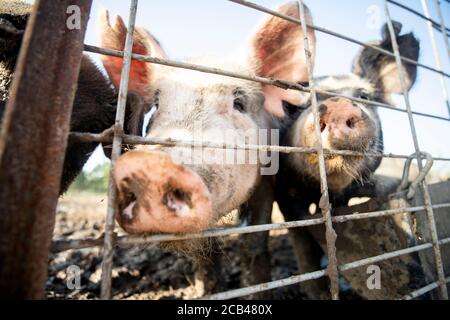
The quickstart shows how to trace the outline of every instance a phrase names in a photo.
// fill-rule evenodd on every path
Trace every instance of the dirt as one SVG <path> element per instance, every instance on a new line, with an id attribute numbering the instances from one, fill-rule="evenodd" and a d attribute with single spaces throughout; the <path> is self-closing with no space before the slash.
<path id="1" fill-rule="evenodd" d="M 202 295 L 202 291 L 195 281 L 192 258 L 163 250 L 156 244 L 129 247 L 129 248 L 114 248 L 114 259 L 112 285 L 113 299 L 190 299 L 197 298 Z M 50 255 L 49 274 L 46 290 L 48 299 L 98 299 L 100 294 L 101 266 L 101 248 L 88 248 L 90 249 L 72 250 Z M 98 237 L 103 234 L 107 200 L 106 195 L 99 195 L 79 193 L 70 193 L 61 199 L 58 205 L 54 239 L 77 239 Z M 297 271 L 295 258 L 289 243 L 286 230 L 271 232 L 270 243 L 272 279 L 276 280 L 295 275 Z M 222 270 L 222 276 L 228 289 L 240 288 L 240 277 L 241 269 L 237 249 L 239 236 L 229 236 L 222 238 L 221 252 L 224 266 Z M 298 284 L 272 290 L 274 299 L 302 299 L 306 297 L 300 293 Z M 80 285 L 78 289 L 69 289 L 68 282 L 69 270 L 74 266 L 78 267 L 81 272 Z M 281 215 L 275 211 L 272 219 L 276 222 L 282 221 Z M 344 297 L 353 295 L 344 291 Z"/>

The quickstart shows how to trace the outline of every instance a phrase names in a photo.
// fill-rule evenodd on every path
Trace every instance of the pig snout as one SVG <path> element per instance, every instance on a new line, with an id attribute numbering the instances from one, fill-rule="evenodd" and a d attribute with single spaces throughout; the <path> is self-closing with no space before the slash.
<path id="1" fill-rule="evenodd" d="M 376 113 L 372 112 L 363 105 L 357 104 L 345 98 L 334 97 L 324 100 L 319 106 L 319 112 L 322 146 L 329 150 L 347 150 L 361 152 L 376 151 L 379 146 L 378 140 L 380 136 Z M 364 170 L 373 167 L 373 158 L 357 155 L 338 155 L 331 153 L 325 153 L 325 160 L 329 190 L 339 192 L 349 185 L 355 178 L 359 178 Z M 309 109 L 308 113 L 303 113 L 290 131 L 288 137 L 290 145 L 305 147 L 317 147 L 318 143 L 312 109 Z M 320 181 L 319 162 L 317 154 L 292 154 L 288 156 L 290 164 L 299 172 L 313 178 L 316 181 Z"/>
<path id="2" fill-rule="evenodd" d="M 198 174 L 185 166 L 175 163 L 168 154 L 157 151 L 145 151 L 135 150 L 126 153 L 117 160 L 113 174 L 118 194 L 117 198 L 118 212 L 116 218 L 122 228 L 129 233 L 144 233 L 148 232 L 169 233 L 181 233 L 201 231 L 211 225 L 213 218 L 210 192 Z"/>
<path id="3" fill-rule="evenodd" d="M 320 123 L 324 147 L 331 149 L 347 149 L 351 150 L 360 149 L 365 143 L 370 132 L 370 124 L 369 120 L 365 115 L 360 107 L 348 99 L 336 98 L 332 98 L 324 101 L 319 107 L 320 119 Z"/>

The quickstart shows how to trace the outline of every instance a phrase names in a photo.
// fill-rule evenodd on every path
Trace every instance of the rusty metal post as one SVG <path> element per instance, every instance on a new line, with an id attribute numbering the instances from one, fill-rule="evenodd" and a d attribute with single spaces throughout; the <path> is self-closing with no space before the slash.
<path id="1" fill-rule="evenodd" d="M 66 0 L 54 1 L 36 0 L 23 41 L 10 97 L 1 129 L 0 144 L 0 296 L 8 298 L 33 299 L 44 298 L 45 283 L 47 276 L 48 256 L 53 230 L 66 144 L 69 128 L 70 116 L 77 83 L 83 48 L 83 40 L 91 6 L 91 0 Z M 70 5 L 76 5 L 80 10 L 75 9 L 74 14 L 79 13 L 80 28 L 69 30 L 66 19 L 70 17 L 68 11 Z"/>

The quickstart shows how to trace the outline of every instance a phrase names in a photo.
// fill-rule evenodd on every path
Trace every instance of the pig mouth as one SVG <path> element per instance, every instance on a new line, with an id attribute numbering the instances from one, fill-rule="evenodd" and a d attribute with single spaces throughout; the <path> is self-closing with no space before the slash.
<path id="1" fill-rule="evenodd" d="M 325 163 L 328 170 L 333 173 L 337 173 L 342 172 L 347 173 L 352 172 L 355 174 L 355 169 L 358 168 L 363 161 L 363 156 L 351 156 L 335 155 L 329 158 L 325 157 Z"/>
<path id="2" fill-rule="evenodd" d="M 326 169 L 328 174 L 345 173 L 349 171 L 353 168 L 357 168 L 363 161 L 363 156 L 351 156 L 332 154 L 325 154 L 324 156 Z M 308 157 L 308 162 L 315 167 L 319 168 L 319 158 L 317 154 L 309 154 Z"/>
<path id="3" fill-rule="evenodd" d="M 341 155 L 333 154 L 325 154 L 324 156 L 325 160 L 333 160 L 338 158 L 342 158 L 342 156 Z"/>
<path id="4" fill-rule="evenodd" d="M 336 168 L 342 167 L 348 165 L 353 165 L 363 160 L 364 156 L 354 155 L 348 155 L 332 153 L 330 152 L 331 150 L 338 151 L 346 151 L 348 150 L 358 152 L 364 152 L 367 148 L 363 146 L 356 146 L 343 145 L 340 143 L 329 143 L 328 146 L 324 147 L 324 157 L 326 165 L 331 169 Z M 308 161 L 310 165 L 319 166 L 319 158 L 317 153 L 311 153 L 306 156 Z M 306 147 L 313 148 L 317 145 L 317 141 L 315 139 L 314 142 L 310 141 L 305 141 L 302 145 Z"/>

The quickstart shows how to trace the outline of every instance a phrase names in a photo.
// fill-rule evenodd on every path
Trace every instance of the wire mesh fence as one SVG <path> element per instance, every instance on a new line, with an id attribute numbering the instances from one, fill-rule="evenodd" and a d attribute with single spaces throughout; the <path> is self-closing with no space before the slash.
<path id="1" fill-rule="evenodd" d="M 450 74 L 442 70 L 442 66 L 436 46 L 435 29 L 443 36 L 446 47 L 449 54 L 448 39 L 450 30 L 445 27 L 439 1 L 435 1 L 439 14 L 439 21 L 431 20 L 426 1 L 422 0 L 423 14 L 395 1 L 384 0 L 384 9 L 393 49 L 392 53 L 375 45 L 370 45 L 349 37 L 306 22 L 303 0 L 298 1 L 300 12 L 300 19 L 296 19 L 248 1 L 240 0 L 227 0 L 242 6 L 284 19 L 302 28 L 309 83 L 308 87 L 282 79 L 276 79 L 261 77 L 193 64 L 148 56 L 133 53 L 133 37 L 138 6 L 138 0 L 131 0 L 124 52 L 115 50 L 85 45 L 85 50 L 89 52 L 123 58 L 123 64 L 115 124 L 112 131 L 103 134 L 81 133 L 71 133 L 71 137 L 83 141 L 112 143 L 111 173 L 121 152 L 122 144 L 140 144 L 174 146 L 267 151 L 286 153 L 313 153 L 318 155 L 322 197 L 319 205 L 323 217 L 289 222 L 227 228 L 218 228 L 190 234 L 167 234 L 143 236 L 116 236 L 115 229 L 116 199 L 117 195 L 114 179 L 110 178 L 105 233 L 102 238 L 54 241 L 52 250 L 56 252 L 64 250 L 103 246 L 103 257 L 101 287 L 101 299 L 111 299 L 111 288 L 114 247 L 156 242 L 173 241 L 225 236 L 235 234 L 246 234 L 274 230 L 297 228 L 316 225 L 324 225 L 328 260 L 328 268 L 283 279 L 205 296 L 204 299 L 232 299 L 276 288 L 328 276 L 330 283 L 330 294 L 332 299 L 339 299 L 339 274 L 344 271 L 423 250 L 433 250 L 436 268 L 437 280 L 403 297 L 411 300 L 439 287 L 441 299 L 448 299 L 447 285 L 450 279 L 445 277 L 440 247 L 450 243 L 450 238 L 438 239 L 434 210 L 450 207 L 450 203 L 432 204 L 426 180 L 420 183 L 425 205 L 367 212 L 360 212 L 347 215 L 333 216 L 329 196 L 325 159 L 327 155 L 353 155 L 386 158 L 412 159 L 410 155 L 375 153 L 363 153 L 350 150 L 329 150 L 324 148 L 321 141 L 320 121 L 318 107 L 317 94 L 328 96 L 340 96 L 334 93 L 317 89 L 313 75 L 309 40 L 307 36 L 307 28 L 333 36 L 376 51 L 380 53 L 394 58 L 399 71 L 403 98 L 407 109 L 402 109 L 375 101 L 368 101 L 349 96 L 340 95 L 350 100 L 405 113 L 408 117 L 417 162 L 420 172 L 424 172 L 423 161 L 426 157 L 418 141 L 414 116 L 421 116 L 443 121 L 450 121 L 450 117 L 435 116 L 430 114 L 413 111 L 405 83 L 403 64 L 412 64 L 438 74 L 441 81 L 443 96 L 449 106 L 448 94 L 445 83 Z M 256 82 L 281 88 L 301 91 L 310 93 L 314 119 L 315 133 L 319 142 L 318 148 L 305 148 L 270 145 L 232 145 L 221 143 L 161 139 L 128 135 L 123 131 L 130 67 L 132 60 L 186 69 Z M 336 253 L 336 235 L 333 225 L 349 221 L 391 216 L 406 212 L 412 214 L 419 211 L 426 211 L 431 238 L 430 242 L 339 265 Z M 389 5 L 394 5 L 418 16 L 427 22 L 434 49 L 435 67 L 423 64 L 400 55 L 390 11 Z M 430 157 L 435 161 L 450 161 L 448 157 Z"/>

